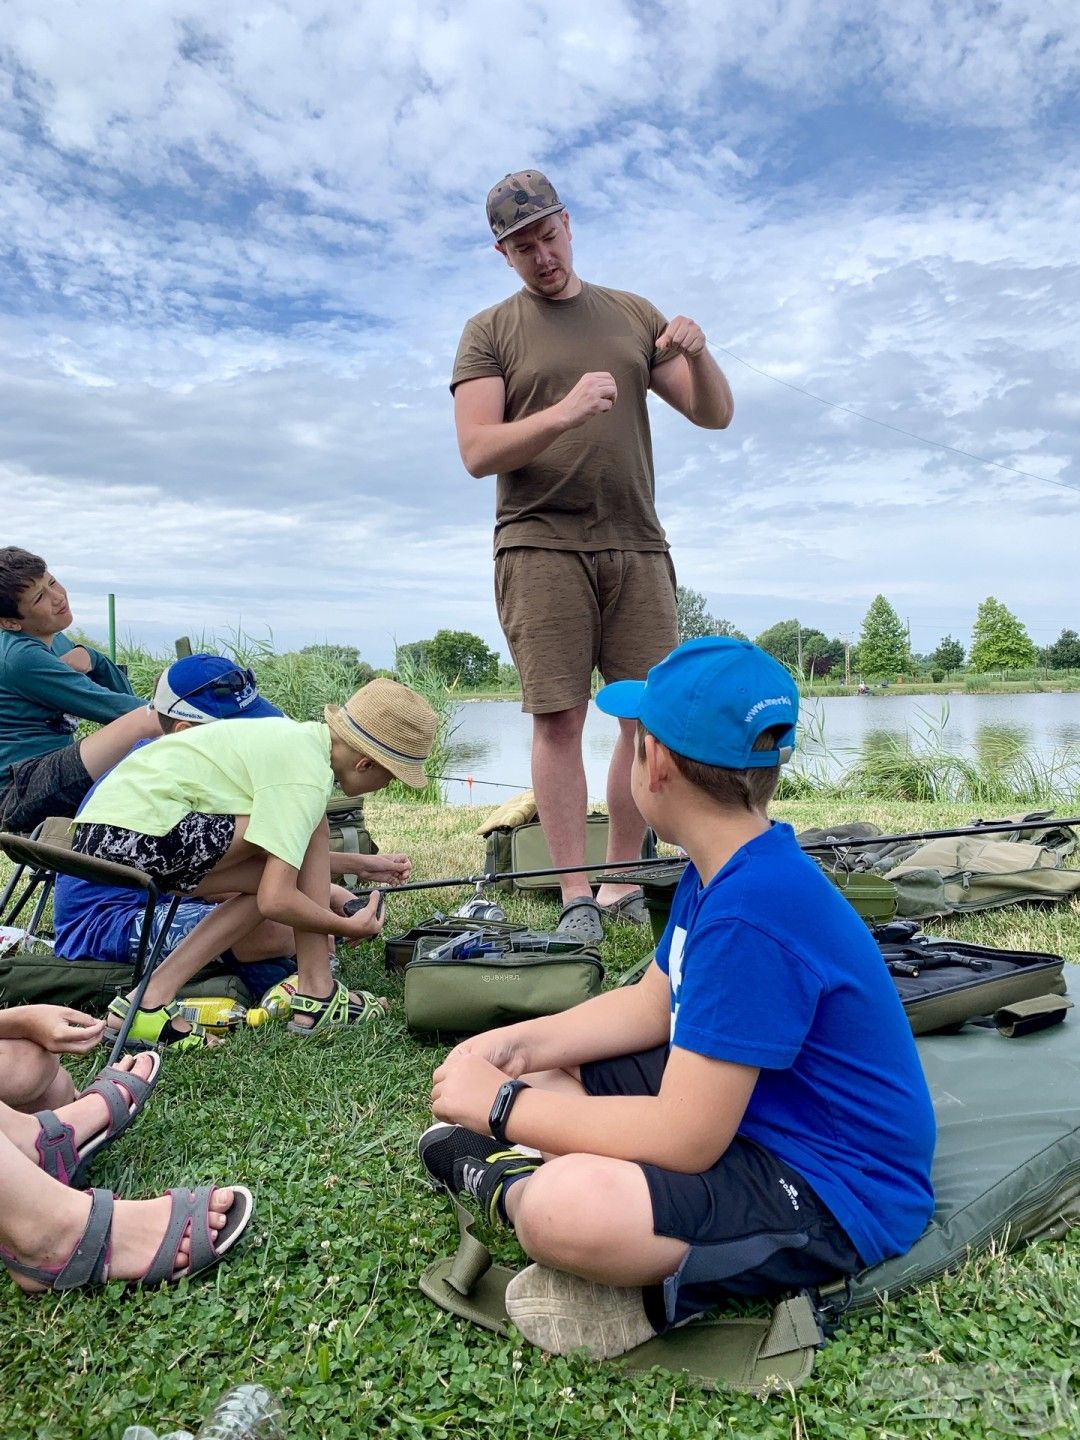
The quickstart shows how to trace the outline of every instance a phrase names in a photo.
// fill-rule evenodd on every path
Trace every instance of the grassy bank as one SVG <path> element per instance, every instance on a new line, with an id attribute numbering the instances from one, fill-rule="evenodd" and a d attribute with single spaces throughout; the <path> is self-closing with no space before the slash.
<path id="1" fill-rule="evenodd" d="M 291 1437 L 349 1437 L 368 1434 L 425 1437 L 589 1437 L 733 1435 L 805 1440 L 924 1435 L 929 1423 L 879 1383 L 900 1362 L 930 1372 L 935 1365 L 997 1366 L 1038 1386 L 1073 1370 L 1075 1334 L 1066 1317 L 1080 1290 L 1080 1234 L 1005 1259 L 972 1261 L 961 1272 L 848 1325 L 820 1354 L 813 1378 L 796 1392 L 762 1401 L 734 1393 L 708 1394 L 667 1373 L 625 1380 L 614 1367 L 546 1357 L 515 1338 L 504 1340 L 456 1321 L 424 1300 L 417 1287 L 419 1271 L 457 1242 L 449 1204 L 420 1184 L 414 1140 L 426 1123 L 430 1073 L 446 1050 L 411 1040 L 403 1025 L 401 980 L 384 978 L 379 945 L 367 945 L 347 957 L 348 979 L 391 996 L 393 1012 L 379 1030 L 299 1043 L 275 1028 L 240 1035 L 215 1054 L 171 1058 L 155 1099 L 138 1125 L 94 1167 L 93 1183 L 144 1196 L 183 1180 L 241 1179 L 256 1191 L 258 1209 L 251 1239 L 209 1278 L 143 1295 L 118 1290 L 29 1301 L 0 1284 L 0 1435 L 45 1440 L 118 1440 L 127 1423 L 196 1428 L 216 1397 L 233 1383 L 257 1378 L 284 1396 Z M 381 843 L 410 850 L 420 877 L 482 869 L 483 843 L 473 832 L 484 811 L 405 804 L 377 796 L 369 802 L 370 826 Z M 942 925 L 947 933 L 992 943 L 1080 955 L 1080 905 L 1049 910 L 1013 908 Z M 967 817 L 962 807 L 803 802 L 778 807 L 798 827 L 864 817 L 900 831 Z M 610 977 L 618 976 L 647 950 L 648 934 L 623 925 L 604 944 Z M 973 1405 L 956 1422 L 937 1422 L 930 1433 L 974 1440 L 999 1434 Z M 432 897 L 404 896 L 388 901 L 391 933 L 432 912 Z M 552 923 L 557 909 L 551 901 L 510 895 L 505 904 L 513 918 Z M 433 899 L 449 911 L 466 892 L 443 891 Z M 503 1239 L 501 1254 L 514 1262 L 515 1246 Z M 1044 1423 L 1045 1435 L 1076 1433 Z"/>

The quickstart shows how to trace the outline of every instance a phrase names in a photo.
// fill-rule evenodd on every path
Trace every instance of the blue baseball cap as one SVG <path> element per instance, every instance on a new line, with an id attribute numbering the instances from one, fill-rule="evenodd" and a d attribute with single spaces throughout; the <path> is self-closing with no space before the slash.
<path id="1" fill-rule="evenodd" d="M 259 694 L 254 673 L 223 656 L 206 653 L 196 653 L 173 662 L 159 678 L 151 705 L 162 716 L 199 724 L 224 719 L 281 717 L 284 713 Z"/>
<path id="2" fill-rule="evenodd" d="M 776 766 L 789 758 L 795 744 L 795 729 L 798 713 L 798 689 L 788 672 L 772 657 L 749 642 L 727 637 L 704 637 L 683 643 L 649 671 L 645 680 L 623 680 L 601 688 L 595 702 L 602 711 L 621 718 L 639 719 L 645 729 L 676 754 L 713 766 L 736 770 Z M 778 749 L 755 751 L 753 745 L 762 732 L 776 726 L 785 726 Z"/>

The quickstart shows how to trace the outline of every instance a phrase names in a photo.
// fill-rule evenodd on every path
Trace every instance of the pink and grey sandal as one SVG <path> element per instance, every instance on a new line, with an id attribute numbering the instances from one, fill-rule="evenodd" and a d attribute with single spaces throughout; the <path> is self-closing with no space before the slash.
<path id="1" fill-rule="evenodd" d="M 253 1216 L 254 1198 L 245 1186 L 230 1186 L 235 1195 L 223 1228 L 215 1233 L 209 1227 L 210 1198 L 215 1187 L 205 1186 L 192 1190 L 178 1188 L 167 1191 L 173 1205 L 165 1236 L 144 1274 L 125 1283 L 130 1286 L 148 1286 L 175 1282 L 202 1272 L 217 1264 L 238 1240 Z M 114 1194 L 102 1189 L 91 1189 L 91 1211 L 83 1234 L 64 1263 L 57 1266 L 36 1267 L 22 1263 L 0 1247 L 0 1261 L 10 1270 L 44 1285 L 48 1290 L 59 1291 L 102 1285 L 109 1281 L 108 1268 L 112 1250 L 111 1237 L 114 1209 Z M 184 1239 L 189 1238 L 190 1258 L 186 1267 L 178 1272 L 175 1267 L 179 1248 Z"/>
<path id="2" fill-rule="evenodd" d="M 151 1073 L 146 1078 L 110 1065 L 105 1067 L 80 1095 L 97 1094 L 105 1101 L 109 1116 L 106 1128 L 92 1136 L 80 1148 L 76 1145 L 74 1129 L 60 1120 L 54 1111 L 38 1112 L 35 1116 L 41 1128 L 36 1141 L 38 1164 L 47 1175 L 72 1188 L 79 1188 L 93 1157 L 127 1130 L 138 1116 L 156 1085 L 160 1075 L 161 1056 L 153 1053 Z"/>

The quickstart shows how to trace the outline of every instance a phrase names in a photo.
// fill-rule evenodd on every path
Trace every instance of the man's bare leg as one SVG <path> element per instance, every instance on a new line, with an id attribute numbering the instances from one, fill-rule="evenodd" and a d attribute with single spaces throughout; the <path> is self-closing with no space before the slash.
<path id="1" fill-rule="evenodd" d="M 572 709 L 533 716 L 532 779 L 540 821 L 554 866 L 580 864 L 585 861 L 585 819 L 587 808 L 587 790 L 582 753 L 582 733 L 588 707 L 586 703 Z M 586 872 L 578 870 L 564 873 L 559 879 L 564 904 L 576 897 L 592 895 Z"/>
<path id="2" fill-rule="evenodd" d="M 637 720 L 620 719 L 618 735 L 609 766 L 606 794 L 609 818 L 608 844 L 606 857 L 608 861 L 634 860 L 640 857 L 645 825 L 632 797 L 630 779 L 636 744 Z M 600 904 L 611 904 L 637 887 L 632 884 L 603 884 L 595 896 Z"/>

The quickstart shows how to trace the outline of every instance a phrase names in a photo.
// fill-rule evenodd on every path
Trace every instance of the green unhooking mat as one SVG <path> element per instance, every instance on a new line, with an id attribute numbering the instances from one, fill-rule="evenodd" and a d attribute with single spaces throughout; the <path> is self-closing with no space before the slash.
<path id="1" fill-rule="evenodd" d="M 1009 1041 L 995 1030 L 969 1025 L 955 1035 L 922 1037 L 916 1041 L 934 1102 L 939 1136 L 933 1174 L 937 1203 L 931 1224 L 907 1255 L 887 1261 L 816 1295 L 795 1296 L 764 1317 L 729 1317 L 718 1311 L 651 1341 L 613 1363 L 638 1372 L 656 1367 L 687 1373 L 708 1389 L 723 1385 L 765 1393 L 798 1384 L 811 1372 L 816 1350 L 825 1341 L 822 1328 L 929 1281 L 994 1243 L 1009 1250 L 1033 1240 L 1055 1239 L 1080 1222 L 1080 1024 L 1067 1021 L 1051 1029 Z M 472 1232 L 472 1217 L 455 1201 L 462 1241 L 456 1256 L 430 1265 L 420 1280 L 421 1289 L 440 1307 L 500 1334 L 508 1333 L 503 1293 L 513 1271 L 491 1264 L 491 1255 Z"/>

